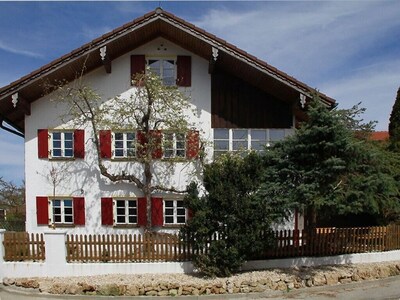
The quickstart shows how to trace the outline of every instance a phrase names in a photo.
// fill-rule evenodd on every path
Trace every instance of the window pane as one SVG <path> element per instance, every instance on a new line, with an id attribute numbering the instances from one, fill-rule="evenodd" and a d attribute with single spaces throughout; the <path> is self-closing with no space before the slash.
<path id="1" fill-rule="evenodd" d="M 152 70 L 153 68 L 157 69 L 160 69 L 160 61 L 158 60 L 149 60 L 149 66 Z"/>
<path id="2" fill-rule="evenodd" d="M 263 151 L 266 144 L 264 141 L 255 141 L 251 143 L 251 149 L 254 150 L 259 151 Z"/>
<path id="3" fill-rule="evenodd" d="M 248 131 L 246 130 L 239 129 L 241 130 L 236 129 L 234 130 L 233 131 L 233 139 L 246 139 L 247 141 L 247 137 Z"/>
<path id="4" fill-rule="evenodd" d="M 163 60 L 163 68 L 166 69 L 174 69 L 174 60 Z"/>
<path id="5" fill-rule="evenodd" d="M 115 211 L 117 211 L 117 215 L 125 215 L 125 208 L 124 207 L 120 207 Z"/>
<path id="6" fill-rule="evenodd" d="M 170 224 L 174 223 L 173 222 L 173 217 L 171 216 L 172 217 L 166 216 L 165 219 L 165 223 Z"/>
<path id="7" fill-rule="evenodd" d="M 122 149 L 117 150 L 119 149 L 115 150 L 115 156 L 118 157 L 123 157 L 124 156 L 123 151 Z"/>
<path id="8" fill-rule="evenodd" d="M 73 152 L 72 149 L 66 149 L 65 152 L 65 157 L 72 157 L 73 156 Z"/>
<path id="9" fill-rule="evenodd" d="M 173 215 L 173 209 L 172 208 L 169 208 L 165 209 L 165 215 L 169 215 L 169 216 Z"/>
<path id="10" fill-rule="evenodd" d="M 67 207 L 66 209 L 65 207 L 64 213 L 67 215 L 72 215 L 72 208 Z"/>
<path id="11" fill-rule="evenodd" d="M 123 140 L 123 133 L 115 133 L 115 138 L 116 142 L 118 140 Z"/>
<path id="12" fill-rule="evenodd" d="M 64 206 L 66 207 L 67 206 L 72 207 L 72 200 L 64 200 Z"/>
<path id="13" fill-rule="evenodd" d="M 123 215 L 121 216 L 117 216 L 117 223 L 125 223 L 125 216 Z"/>
<path id="14" fill-rule="evenodd" d="M 60 215 L 61 213 L 61 208 L 59 207 L 54 207 L 53 210 L 53 214 Z"/>
<path id="15" fill-rule="evenodd" d="M 119 207 L 125 207 L 125 201 L 123 200 L 117 200 L 116 202 L 116 206 Z"/>
<path id="16" fill-rule="evenodd" d="M 177 215 L 185 215 L 185 209 L 183 208 L 178 208 L 177 211 Z"/>
<path id="17" fill-rule="evenodd" d="M 123 141 L 116 141 L 115 144 L 115 148 L 122 149 L 123 147 Z"/>
<path id="18" fill-rule="evenodd" d="M 177 223 L 182 224 L 186 222 L 184 221 L 186 221 L 184 216 L 178 216 L 177 219 Z"/>
<path id="19" fill-rule="evenodd" d="M 129 205 L 127 206 L 131 207 L 135 207 L 136 209 L 136 201 L 128 201 Z"/>
<path id="20" fill-rule="evenodd" d="M 282 140 L 285 136 L 285 130 L 283 129 L 270 129 L 269 131 L 270 141 L 277 141 Z"/>
<path id="21" fill-rule="evenodd" d="M 132 141 L 135 139 L 135 133 L 127 133 L 127 140 Z"/>
<path id="22" fill-rule="evenodd" d="M 179 157 L 185 157 L 185 154 L 186 156 L 185 150 L 177 150 L 176 152 L 176 156 Z"/>
<path id="23" fill-rule="evenodd" d="M 233 146 L 233 150 L 247 150 L 248 144 L 247 146 L 247 141 L 233 141 L 232 148 Z"/>
<path id="24" fill-rule="evenodd" d="M 227 150 L 225 151 L 229 150 L 229 142 L 227 141 L 214 141 L 214 149 L 217 150 Z"/>
<path id="25" fill-rule="evenodd" d="M 65 216 L 65 222 L 68 223 L 72 223 L 73 221 L 73 217 L 71 216 Z"/>
<path id="26" fill-rule="evenodd" d="M 53 219 L 55 223 L 61 223 L 61 216 L 59 215 L 55 215 Z"/>
<path id="27" fill-rule="evenodd" d="M 173 207 L 173 201 L 168 200 L 166 201 L 165 202 L 165 207 Z"/>
<path id="28" fill-rule="evenodd" d="M 229 133 L 228 129 L 214 129 L 214 139 L 229 139 Z"/>
<path id="29" fill-rule="evenodd" d="M 73 145 L 72 141 L 65 141 L 64 146 L 65 148 L 69 148 L 72 149 L 72 145 Z"/>
<path id="30" fill-rule="evenodd" d="M 70 132 L 65 132 L 64 135 L 64 139 L 67 140 L 71 140 L 71 142 L 73 138 L 73 134 Z"/>
<path id="31" fill-rule="evenodd" d="M 61 148 L 61 141 L 55 140 L 53 140 L 53 148 Z"/>
<path id="32" fill-rule="evenodd" d="M 54 132 L 52 133 L 53 139 L 54 140 L 61 140 L 61 132 Z"/>
<path id="33" fill-rule="evenodd" d="M 256 130 L 252 129 L 251 132 L 251 139 L 254 140 L 261 140 L 266 141 L 267 139 L 266 130 Z"/>
<path id="34" fill-rule="evenodd" d="M 138 223 L 137 222 L 137 217 L 135 216 L 130 216 L 129 219 L 129 223 L 134 224 Z"/>

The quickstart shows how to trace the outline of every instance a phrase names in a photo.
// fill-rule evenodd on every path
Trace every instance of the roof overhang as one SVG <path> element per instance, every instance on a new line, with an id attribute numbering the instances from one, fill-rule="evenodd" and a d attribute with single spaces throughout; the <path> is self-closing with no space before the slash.
<path id="1" fill-rule="evenodd" d="M 45 84 L 52 84 L 61 80 L 68 82 L 73 80 L 84 74 L 102 66 L 103 62 L 100 53 L 100 48 L 107 47 L 107 57 L 110 61 L 160 36 L 186 49 L 211 62 L 216 61 L 217 66 L 222 70 L 235 74 L 239 77 L 285 101 L 293 102 L 298 100 L 301 94 L 311 99 L 314 89 L 227 42 L 161 9 L 157 9 L 108 33 L 57 59 L 10 84 L 0 89 L 1 114 L 6 121 L 19 131 L 24 132 L 24 116 L 30 114 L 30 104 L 45 95 Z M 320 93 L 321 100 L 329 106 L 333 106 L 336 101 Z"/>

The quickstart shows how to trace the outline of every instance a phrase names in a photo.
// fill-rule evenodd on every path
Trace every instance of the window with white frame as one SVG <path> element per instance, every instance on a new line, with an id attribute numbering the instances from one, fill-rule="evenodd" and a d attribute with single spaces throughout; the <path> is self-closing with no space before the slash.
<path id="1" fill-rule="evenodd" d="M 248 150 L 263 151 L 265 146 L 272 146 L 276 142 L 281 140 L 293 133 L 293 129 L 236 129 L 218 128 L 214 130 L 214 157 L 217 157 L 223 153 L 230 151 L 243 151 Z"/>
<path id="2" fill-rule="evenodd" d="M 136 156 L 136 133 L 134 132 L 115 132 L 113 135 L 113 141 L 114 141 L 113 145 L 114 149 L 113 148 L 114 157 L 117 158 L 131 158 Z"/>
<path id="3" fill-rule="evenodd" d="M 177 224 L 185 224 L 186 222 L 186 210 L 184 206 L 184 201 L 182 200 L 164 200 L 164 224 L 168 225 L 169 223 L 170 225 Z"/>
<path id="4" fill-rule="evenodd" d="M 167 132 L 163 133 L 163 157 L 166 158 L 184 158 L 186 155 L 186 138 L 185 134 L 181 133 L 170 133 Z"/>
<path id="5" fill-rule="evenodd" d="M 51 223 L 58 224 L 73 224 L 74 217 L 73 214 L 73 200 L 71 199 L 51 199 Z"/>
<path id="6" fill-rule="evenodd" d="M 150 71 L 158 75 L 161 79 L 164 85 L 168 86 L 172 86 L 176 84 L 176 64 L 174 59 L 166 59 L 151 58 L 147 59 L 147 64 L 150 69 Z"/>
<path id="7" fill-rule="evenodd" d="M 115 210 L 115 223 L 118 224 L 137 224 L 137 201 L 132 199 L 115 199 L 115 206 L 114 204 Z"/>
<path id="8" fill-rule="evenodd" d="M 74 135 L 72 131 L 52 131 L 54 132 L 50 132 L 51 157 L 56 158 L 72 158 L 74 155 Z"/>

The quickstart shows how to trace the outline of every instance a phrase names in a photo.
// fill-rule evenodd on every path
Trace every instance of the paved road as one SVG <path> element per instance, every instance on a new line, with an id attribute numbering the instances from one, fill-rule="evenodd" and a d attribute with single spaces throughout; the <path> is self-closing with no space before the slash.
<path id="1" fill-rule="evenodd" d="M 381 280 L 370 281 L 332 286 L 326 286 L 301 289 L 283 293 L 275 291 L 257 294 L 216 295 L 204 296 L 186 296 L 181 298 L 182 300 L 186 299 L 191 300 L 197 299 L 201 300 L 234 299 L 272 299 L 276 300 L 291 299 L 324 300 L 340 299 L 361 300 L 373 299 L 374 300 L 400 300 L 400 276 L 396 276 Z M 45 295 L 37 293 L 30 293 L 25 290 L 24 292 L 16 292 L 15 289 L 8 289 L 0 286 L 0 300 L 47 300 L 51 299 L 62 300 L 104 300 L 110 297 L 91 296 L 61 296 Z M 179 299 L 180 297 L 146 297 L 121 297 L 121 300 L 139 299 L 144 300 L 166 300 Z M 118 299 L 118 297 L 111 297 L 113 299 Z"/>

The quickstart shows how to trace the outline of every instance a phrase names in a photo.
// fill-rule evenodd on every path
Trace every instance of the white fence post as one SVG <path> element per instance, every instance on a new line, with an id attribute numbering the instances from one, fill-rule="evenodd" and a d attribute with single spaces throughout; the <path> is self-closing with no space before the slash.
<path id="1" fill-rule="evenodd" d="M 66 268 L 66 248 L 65 244 L 66 230 L 49 230 L 44 232 L 45 249 L 46 253 L 45 254 L 45 263 L 47 272 L 49 272 L 49 276 L 55 275 L 59 277 Z"/>
<path id="2" fill-rule="evenodd" d="M 0 229 L 0 278 L 2 279 L 4 276 L 4 261 L 5 249 L 3 244 L 4 238 L 4 233 L 7 231 L 4 229 Z"/>

